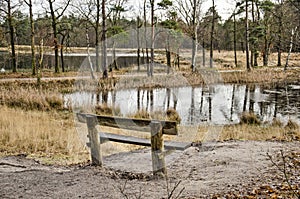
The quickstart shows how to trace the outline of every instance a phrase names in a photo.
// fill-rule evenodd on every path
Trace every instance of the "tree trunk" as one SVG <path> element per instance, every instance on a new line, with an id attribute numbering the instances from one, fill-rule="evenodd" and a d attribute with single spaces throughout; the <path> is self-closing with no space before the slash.
<path id="1" fill-rule="evenodd" d="M 213 88 L 209 87 L 209 91 L 208 102 L 209 116 L 209 121 L 212 121 L 212 89 Z"/>
<path id="2" fill-rule="evenodd" d="M 13 72 L 17 72 L 17 63 L 16 59 L 15 44 L 15 37 L 14 39 L 15 32 L 13 22 L 13 18 L 12 20 L 13 16 L 12 15 L 10 0 L 7 1 L 8 10 L 7 15 L 9 28 L 10 40 L 11 50 L 12 66 L 12 70 Z"/>
<path id="3" fill-rule="evenodd" d="M 196 62 L 197 46 L 197 31 L 196 14 L 197 4 L 197 0 L 194 0 L 193 3 L 193 10 L 192 19 L 193 33 L 192 40 L 193 38 L 192 51 L 192 62 L 191 66 L 192 72 L 195 72 L 196 66 Z"/>
<path id="4" fill-rule="evenodd" d="M 55 14 L 53 6 L 53 2 L 50 0 L 48 0 L 50 8 L 51 15 L 52 21 L 53 38 L 54 46 L 55 59 L 54 57 L 55 64 L 54 62 L 55 66 L 55 73 L 59 73 L 59 62 L 58 57 L 59 59 L 59 54 L 58 50 L 59 48 L 58 44 L 57 31 L 57 23 L 56 19 L 57 21 Z"/>
<path id="5" fill-rule="evenodd" d="M 96 15 L 95 33 L 96 34 L 95 43 L 96 58 L 95 62 L 96 72 L 100 72 L 100 66 L 99 62 L 100 58 L 99 51 L 100 51 L 99 42 L 99 34 L 100 30 L 99 32 L 100 20 L 100 11 L 101 9 L 100 4 L 100 0 L 97 0 L 96 5 L 97 12 Z"/>
<path id="6" fill-rule="evenodd" d="M 34 23 L 32 7 L 32 0 L 29 0 L 28 4 L 25 0 L 25 2 L 29 7 L 30 26 L 31 28 L 31 55 L 32 75 L 35 76 L 36 74 L 36 65 L 35 48 L 35 36 Z"/>
<path id="7" fill-rule="evenodd" d="M 38 62 L 37 75 L 37 85 L 40 85 L 41 79 L 41 71 L 43 60 L 44 53 L 43 44 L 43 38 L 42 38 L 39 45 L 39 58 Z"/>
<path id="8" fill-rule="evenodd" d="M 180 47 L 178 47 L 177 50 L 176 56 L 177 62 L 177 66 L 179 70 L 180 68 Z"/>
<path id="9" fill-rule="evenodd" d="M 278 54 L 277 66 L 281 66 L 282 65 L 281 60 L 281 50 L 282 46 L 281 48 L 282 40 L 282 17 L 281 19 L 282 13 L 280 13 L 281 15 L 279 19 L 279 23 L 278 36 L 277 52 L 278 53 L 277 56 Z"/>
<path id="10" fill-rule="evenodd" d="M 210 38 L 210 68 L 214 67 L 213 66 L 213 49 L 214 51 L 213 47 L 214 33 L 215 14 L 215 4 L 214 0 L 212 0 L 213 13 L 212 20 Z"/>
<path id="11" fill-rule="evenodd" d="M 167 40 L 166 52 L 167 66 L 167 74 L 171 73 L 170 72 L 171 64 L 171 59 L 170 44 L 170 40 L 169 36 L 170 37 L 168 33 Z"/>
<path id="12" fill-rule="evenodd" d="M 198 47 L 197 42 L 197 37 L 193 37 L 193 41 L 191 42 L 193 42 L 192 46 L 193 44 L 192 49 L 192 62 L 191 69 L 192 67 L 192 72 L 195 72 L 196 68 L 196 61 L 197 47 Z"/>
<path id="13" fill-rule="evenodd" d="M 137 46 L 138 44 L 137 49 L 137 69 L 139 73 L 140 71 L 140 17 L 137 17 Z"/>
<path id="14" fill-rule="evenodd" d="M 106 15 L 105 6 L 106 0 L 102 0 L 102 61 L 103 77 L 104 79 L 108 78 L 107 65 L 107 55 L 106 32 Z"/>
<path id="15" fill-rule="evenodd" d="M 238 65 L 237 60 L 237 48 L 236 33 L 236 15 L 235 17 L 236 13 L 233 14 L 234 24 L 234 53 L 235 67 L 239 66 Z"/>
<path id="16" fill-rule="evenodd" d="M 149 56 L 148 45 L 147 30 L 147 19 L 146 6 L 147 8 L 146 1 L 148 0 L 144 0 L 144 39 L 145 43 L 146 57 L 147 73 L 148 76 L 150 76 L 149 61 Z"/>
<path id="17" fill-rule="evenodd" d="M 154 8 L 154 1 L 156 0 L 150 0 L 151 6 L 151 57 L 150 72 L 150 76 L 153 76 L 154 60 L 154 47 L 155 33 L 155 29 Z"/>
<path id="18" fill-rule="evenodd" d="M 203 36 L 202 45 L 202 54 L 203 60 L 202 58 L 203 66 L 204 67 L 205 67 L 206 61 L 206 57 L 205 59 L 206 54 L 205 49 L 205 41 Z"/>
<path id="19" fill-rule="evenodd" d="M 248 14 L 248 0 L 245 1 L 246 3 L 245 7 L 246 11 L 245 9 L 246 14 L 245 21 L 245 40 L 246 48 L 245 46 L 246 54 L 246 67 L 249 72 L 251 69 L 250 63 L 249 60 L 249 29 Z"/>
<path id="20" fill-rule="evenodd" d="M 90 41 L 88 33 L 88 29 L 86 26 L 86 37 L 87 47 L 88 61 L 91 75 L 92 79 L 95 79 L 93 65 L 91 59 L 90 52 L 89 48 L 90 50 Z"/>
<path id="21" fill-rule="evenodd" d="M 294 30 L 293 28 L 292 31 L 290 41 L 290 46 L 287 58 L 286 59 L 286 63 L 284 69 L 286 71 L 289 64 L 289 60 L 291 52 L 292 52 L 293 44 L 294 34 L 297 30 L 297 26 Z"/>
<path id="22" fill-rule="evenodd" d="M 62 72 L 65 72 L 64 55 L 64 51 L 63 53 L 64 49 L 63 47 L 64 43 L 64 42 L 66 35 L 62 35 L 61 43 L 60 48 L 61 62 Z"/>
<path id="23" fill-rule="evenodd" d="M 113 37 L 112 40 L 112 51 L 113 59 L 113 63 L 110 67 L 110 72 L 114 71 L 113 70 L 112 68 L 114 65 L 114 69 L 117 70 L 118 70 L 118 64 L 116 60 L 117 60 L 116 53 L 115 43 L 116 43 Z"/>
<path id="24" fill-rule="evenodd" d="M 254 66 L 258 66 L 257 57 L 258 59 L 257 52 L 257 47 L 258 49 L 257 44 L 258 46 L 257 41 L 254 41 L 253 44 L 251 52 L 251 64 L 252 68 Z M 259 17 L 256 21 L 255 14 L 255 9 L 254 0 L 250 1 L 252 2 L 252 14 L 253 28 L 256 28 L 253 26 L 258 26 Z M 254 37 L 257 37 L 257 35 L 254 35 Z M 258 11 L 257 11 L 258 13 L 260 12 Z"/>
<path id="25" fill-rule="evenodd" d="M 248 97 L 249 87 L 250 86 L 246 85 L 244 99 L 243 108 L 243 112 L 245 112 L 247 108 Z"/>
<path id="26" fill-rule="evenodd" d="M 234 105 L 235 93 L 235 89 L 236 85 L 232 85 L 233 88 L 232 93 L 231 101 L 230 116 L 230 122 L 234 121 L 233 120 Z"/>
<path id="27" fill-rule="evenodd" d="M 263 61 L 263 66 L 268 66 L 268 58 L 269 50 L 268 46 L 267 33 L 265 29 L 264 38 L 264 46 Z"/>

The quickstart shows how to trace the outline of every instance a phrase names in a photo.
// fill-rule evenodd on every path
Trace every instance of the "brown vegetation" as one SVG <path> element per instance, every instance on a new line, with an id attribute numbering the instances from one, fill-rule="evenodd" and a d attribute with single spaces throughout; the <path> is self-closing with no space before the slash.
<path id="1" fill-rule="evenodd" d="M 1 106 L 0 113 L 1 111 L 0 124 L 0 155 L 25 154 L 35 158 L 42 158 L 46 161 L 52 160 L 52 163 L 57 161 L 61 163 L 61 164 L 73 162 L 79 162 L 87 159 L 87 153 L 84 148 L 84 147 L 80 141 L 73 124 L 72 118 L 70 114 L 60 114 L 53 112 L 29 111 L 25 111 L 18 109 L 9 108 L 5 106 Z"/>
<path id="2" fill-rule="evenodd" d="M 30 110 L 26 111 L 18 108 L 10 108 L 2 105 L 0 109 L 0 114 L 6 117 L 0 117 L 0 155 L 19 154 L 27 154 L 35 158 L 62 164 L 88 160 L 88 154 L 85 148 L 82 144 L 85 144 L 86 135 L 76 133 L 75 125 L 73 121 L 73 115 L 69 112 L 66 113 L 53 111 L 43 112 L 35 110 Z M 292 125 L 288 123 L 285 128 L 269 124 L 263 125 L 251 125 L 245 124 L 231 125 L 227 125 L 223 127 L 201 126 L 195 129 L 190 129 L 193 127 L 179 126 L 179 136 L 175 138 L 178 141 L 189 141 L 198 142 L 209 141 L 211 135 L 215 141 L 238 140 L 278 140 L 283 141 L 300 140 L 300 130 L 299 126 Z M 116 152 L 134 150 L 141 147 L 132 145 L 120 144 L 109 142 L 103 145 L 104 150 L 103 154 L 106 155 Z M 146 137 L 150 135 L 146 134 L 141 134 L 138 132 L 122 130 L 122 134 L 139 136 L 143 135 Z M 82 128 L 82 132 L 87 131 L 86 126 L 79 127 L 76 123 L 76 128 Z M 101 131 L 109 131 L 105 127 L 101 127 Z"/>
<path id="3" fill-rule="evenodd" d="M 57 74 L 50 72 L 43 72 L 43 77 L 47 76 L 51 77 L 72 76 L 71 78 L 56 80 L 42 80 L 41 84 L 37 85 L 35 80 L 27 81 L 0 82 L 0 115 L 5 116 L 0 118 L 0 154 L 17 154 L 21 153 L 32 154 L 35 156 L 43 156 L 60 160 L 63 158 L 73 160 L 77 158 L 86 161 L 88 157 L 79 137 L 76 133 L 72 120 L 71 107 L 65 107 L 61 92 L 72 92 L 77 89 L 104 90 L 119 89 L 123 86 L 139 88 L 158 87 L 166 86 L 170 87 L 186 85 L 200 85 L 207 82 L 210 79 L 216 79 L 221 82 L 228 83 L 253 83 L 274 84 L 287 81 L 287 82 L 300 81 L 299 69 L 291 67 L 288 71 L 284 72 L 279 68 L 262 68 L 256 69 L 250 72 L 242 71 L 230 71 L 223 68 L 220 73 L 214 69 L 210 70 L 205 70 L 192 73 L 183 69 L 176 74 L 164 75 L 155 75 L 151 80 L 144 76 L 136 76 L 132 78 L 131 74 L 125 77 L 122 75 L 126 70 L 107 80 L 91 81 L 87 84 L 83 81 L 75 79 L 76 73 L 70 72 L 69 73 Z M 300 129 L 297 123 L 290 121 L 285 125 L 280 121 L 275 119 L 271 124 L 262 124 L 255 115 L 246 113 L 241 116 L 241 124 L 224 126 L 214 131 L 219 133 L 214 140 L 224 141 L 229 140 L 283 140 L 287 141 L 300 139 Z M 195 130 L 188 127 L 180 126 L 178 139 L 182 141 L 207 141 L 211 129 L 219 127 L 201 126 Z M 167 112 L 157 111 L 150 114 L 146 110 L 142 110 L 129 117 L 146 118 L 151 118 L 173 120 L 180 122 L 180 118 L 177 112 L 173 110 L 167 110 Z M 109 154 L 117 148 L 119 151 L 123 151 L 136 149 L 136 147 L 126 145 L 111 143 L 105 143 L 107 151 L 103 154 Z M 120 112 L 119 108 L 112 108 L 105 104 L 95 106 L 96 113 L 101 114 L 116 115 Z M 0 78 L 8 78 L 31 77 L 30 72 L 16 73 L 6 73 L 0 74 Z M 219 57 L 219 62 L 225 63 L 223 59 L 230 59 L 227 57 Z M 128 131 L 128 136 L 132 133 Z"/>
<path id="4" fill-rule="evenodd" d="M 64 107 L 64 102 L 61 94 L 57 91 L 48 91 L 32 88 L 30 88 L 30 87 L 26 89 L 21 87 L 21 88 L 15 87 L 17 88 L 15 88 L 11 90 L 6 88 L 7 89 L 4 88 L 0 90 L 0 103 L 1 105 L 5 105 L 10 107 L 19 108 L 26 110 L 32 110 L 47 111 L 55 109 L 56 110 L 64 110 L 68 108 Z"/>
<path id="5" fill-rule="evenodd" d="M 146 110 L 144 109 L 142 109 L 131 115 L 128 116 L 134 118 L 150 119 L 167 120 L 171 121 L 175 121 L 178 123 L 180 123 L 181 119 L 178 113 L 175 109 L 169 109 L 165 111 L 155 111 L 150 113 Z"/>
<path id="6" fill-rule="evenodd" d="M 240 123 L 243 124 L 256 125 L 260 125 L 261 123 L 260 119 L 252 112 L 244 112 L 240 117 Z"/>
<path id="7" fill-rule="evenodd" d="M 104 104 L 99 104 L 95 106 L 95 113 L 99 115 L 113 115 L 117 116 L 120 115 L 120 108 L 118 107 L 112 107 L 108 105 L 106 103 Z"/>

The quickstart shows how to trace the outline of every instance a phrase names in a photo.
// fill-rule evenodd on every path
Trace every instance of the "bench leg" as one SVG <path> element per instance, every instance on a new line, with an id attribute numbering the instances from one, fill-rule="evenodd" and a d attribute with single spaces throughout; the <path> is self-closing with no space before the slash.
<path id="1" fill-rule="evenodd" d="M 151 147 L 152 161 L 153 175 L 157 176 L 162 175 L 166 175 L 166 170 L 164 152 L 164 145 L 162 129 L 161 123 L 158 121 L 152 121 L 150 125 L 151 127 Z"/>
<path id="2" fill-rule="evenodd" d="M 91 157 L 92 165 L 101 166 L 102 166 L 102 159 L 100 143 L 100 137 L 98 132 L 96 128 L 97 122 L 97 118 L 93 116 L 86 116 L 86 118 L 88 130 L 89 137 L 91 145 Z"/>

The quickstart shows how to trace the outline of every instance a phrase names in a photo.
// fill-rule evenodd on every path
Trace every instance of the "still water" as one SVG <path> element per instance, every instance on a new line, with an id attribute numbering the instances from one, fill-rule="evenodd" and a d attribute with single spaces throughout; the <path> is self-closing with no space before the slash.
<path id="1" fill-rule="evenodd" d="M 146 110 L 150 112 L 155 111 L 162 111 L 171 108 L 176 109 L 181 118 L 181 124 L 186 125 L 191 125 L 207 123 L 214 124 L 231 124 L 238 123 L 240 115 L 245 111 L 253 111 L 263 121 L 272 121 L 274 117 L 278 118 L 284 121 L 291 118 L 298 122 L 300 121 L 300 85 L 293 85 L 281 86 L 276 88 L 266 89 L 256 85 L 240 85 L 227 84 L 223 85 L 215 85 L 207 87 L 184 87 L 172 88 L 140 89 L 118 90 L 113 91 L 96 93 L 86 92 L 77 92 L 70 94 L 64 96 L 66 101 L 71 101 L 73 107 L 80 108 L 98 104 L 106 103 L 110 106 L 119 107 L 122 116 L 133 114 L 139 110 Z"/>

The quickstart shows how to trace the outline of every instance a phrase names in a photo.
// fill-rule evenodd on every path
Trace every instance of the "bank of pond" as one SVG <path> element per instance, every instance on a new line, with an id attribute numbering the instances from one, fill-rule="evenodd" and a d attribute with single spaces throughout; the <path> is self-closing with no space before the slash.
<path id="1" fill-rule="evenodd" d="M 267 88 L 263 86 L 257 85 L 227 84 L 217 84 L 208 86 L 183 86 L 185 87 L 143 89 L 139 88 L 107 91 L 92 92 L 88 91 L 79 91 L 68 94 L 64 94 L 64 101 L 72 104 L 73 111 L 87 112 L 92 111 L 96 106 L 104 104 L 112 109 L 112 113 L 116 115 L 127 117 L 141 111 L 148 112 L 163 112 L 171 109 L 176 111 L 180 117 L 182 125 L 190 125 L 213 124 L 218 125 L 235 124 L 240 122 L 241 115 L 245 112 L 253 112 L 261 122 L 271 122 L 275 117 L 285 123 L 291 119 L 300 123 L 300 85 L 296 84 L 291 84 Z"/>

